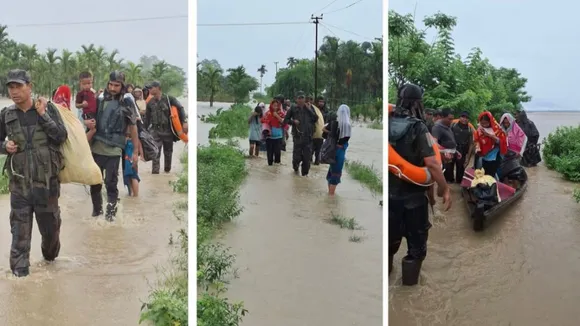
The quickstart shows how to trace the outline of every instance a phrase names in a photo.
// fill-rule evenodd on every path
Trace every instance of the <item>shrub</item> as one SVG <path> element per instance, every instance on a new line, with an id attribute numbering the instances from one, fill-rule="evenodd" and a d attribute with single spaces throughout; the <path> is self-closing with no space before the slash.
<path id="1" fill-rule="evenodd" d="M 144 321 L 150 321 L 156 326 L 188 326 L 188 243 L 187 220 L 186 216 L 188 209 L 187 200 L 176 203 L 174 214 L 179 220 L 184 221 L 186 225 L 178 231 L 178 239 L 177 254 L 171 259 L 172 267 L 164 276 L 162 280 L 158 282 L 157 288 L 152 291 L 149 296 L 148 301 L 142 305 L 140 323 Z M 180 173 L 178 180 L 172 183 L 173 191 L 181 193 L 187 193 L 188 189 L 187 169 L 188 165 L 187 153 L 186 151 L 179 161 L 184 165 L 182 174 Z M 169 243 L 173 243 L 172 235 Z"/>
<path id="2" fill-rule="evenodd" d="M 233 267 L 236 258 L 222 244 L 212 241 L 213 235 L 221 226 L 237 217 L 242 211 L 242 207 L 239 202 L 239 189 L 247 175 L 243 152 L 234 146 L 235 142 L 229 140 L 226 145 L 211 141 L 209 146 L 198 146 L 197 157 L 197 235 L 198 239 L 197 256 L 197 283 L 199 295 L 197 301 L 197 325 L 210 326 L 238 326 L 247 312 L 243 307 L 243 303 L 232 303 L 222 295 L 226 292 L 226 276 L 234 272 Z"/>
<path id="3" fill-rule="evenodd" d="M 215 114 L 211 113 L 203 119 L 204 122 L 217 124 L 212 128 L 210 129 L 209 136 L 210 139 L 215 138 L 223 138 L 246 137 L 248 136 L 248 118 L 253 110 L 254 109 L 247 105 L 235 104 L 225 111 L 223 108 L 218 109 Z"/>
<path id="4" fill-rule="evenodd" d="M 544 143 L 543 152 L 543 156 L 545 163 L 548 168 L 556 171 L 562 174 L 565 179 L 576 182 L 580 182 L 580 126 L 576 127 L 558 127 L 555 132 L 549 134 Z"/>

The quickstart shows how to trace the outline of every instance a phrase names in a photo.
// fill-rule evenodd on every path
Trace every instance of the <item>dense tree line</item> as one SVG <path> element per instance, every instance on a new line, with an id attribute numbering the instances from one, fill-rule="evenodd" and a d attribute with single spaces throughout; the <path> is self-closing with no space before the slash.
<path id="1" fill-rule="evenodd" d="M 146 81 L 158 80 L 167 92 L 175 96 L 183 96 L 186 86 L 185 70 L 159 59 L 155 56 L 142 56 L 138 63 L 127 61 L 119 57 L 119 53 L 116 49 L 109 52 L 103 47 L 92 44 L 82 46 L 80 50 L 73 52 L 67 49 L 60 51 L 56 49 L 48 49 L 43 53 L 39 51 L 35 45 L 24 44 L 9 38 L 6 26 L 0 25 L 0 95 L 7 96 L 5 85 L 7 71 L 16 68 L 25 69 L 29 71 L 33 79 L 35 92 L 41 95 L 50 95 L 59 84 L 68 84 L 75 92 L 78 86 L 78 74 L 83 71 L 91 71 L 94 76 L 94 89 L 105 88 L 109 72 L 118 69 L 125 72 L 128 83 L 143 85 Z"/>
<path id="2" fill-rule="evenodd" d="M 469 111 L 473 117 L 485 110 L 490 110 L 496 117 L 506 112 L 512 112 L 526 102 L 532 99 L 525 91 L 527 80 L 514 68 L 494 67 L 478 48 L 473 48 L 465 59 L 455 52 L 452 32 L 457 23 L 457 18 L 440 13 L 423 18 L 424 28 L 418 27 L 412 14 L 403 15 L 391 10 L 389 14 L 389 62 L 388 66 L 389 76 L 389 98 L 391 102 L 395 101 L 397 88 L 407 82 L 418 84 L 425 89 L 424 105 L 429 108 L 449 108 L 457 111 Z M 426 39 L 426 32 L 430 29 L 435 29 L 437 33 L 434 41 L 430 44 Z"/>
<path id="3" fill-rule="evenodd" d="M 382 98 L 382 89 L 383 85 L 382 76 L 382 41 L 359 43 L 351 40 L 342 42 L 338 38 L 326 36 L 319 48 L 318 75 L 318 94 L 324 94 L 331 106 L 335 107 L 341 103 L 347 103 L 351 105 L 369 103 L 376 103 L 378 98 Z M 232 78 L 232 74 L 240 75 L 246 70 L 243 66 L 227 70 L 227 75 L 216 60 L 209 60 L 205 59 L 198 63 L 198 100 L 210 101 L 218 99 L 227 101 L 234 97 L 236 101 L 247 99 L 248 93 L 261 88 L 261 83 L 246 73 L 245 77 Z M 286 62 L 287 66 L 278 70 L 274 83 L 265 89 L 269 97 L 280 94 L 290 98 L 294 97 L 296 92 L 301 90 L 311 94 L 314 94 L 314 60 L 289 57 Z M 262 78 L 268 72 L 266 64 L 255 68 Z M 242 84 L 236 84 L 240 80 Z"/>

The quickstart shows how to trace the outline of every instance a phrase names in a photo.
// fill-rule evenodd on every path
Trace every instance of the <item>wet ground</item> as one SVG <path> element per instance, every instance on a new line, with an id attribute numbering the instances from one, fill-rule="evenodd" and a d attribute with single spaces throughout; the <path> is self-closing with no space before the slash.
<path id="1" fill-rule="evenodd" d="M 578 306 L 580 302 L 580 283 L 577 278 L 580 273 L 580 204 L 576 204 L 571 197 L 575 184 L 563 181 L 557 173 L 550 171 L 542 165 L 527 170 L 530 180 L 529 188 L 523 198 L 501 216 L 482 233 L 474 233 L 458 189 L 454 189 L 454 206 L 448 214 L 437 211 L 432 219 L 434 226 L 430 234 L 428 256 L 423 265 L 421 285 L 414 287 L 401 287 L 400 259 L 405 255 L 405 243 L 395 259 L 395 268 L 389 280 L 389 324 L 398 326 L 415 325 L 477 326 L 499 325 L 578 326 Z M 539 129 L 542 138 L 559 126 L 576 125 L 580 122 L 580 113 L 539 113 L 528 113 Z"/>
<path id="2" fill-rule="evenodd" d="M 173 172 L 169 174 L 151 175 L 151 163 L 140 162 L 140 198 L 129 198 L 120 178 L 119 185 L 121 200 L 118 219 L 113 223 L 106 222 L 102 216 L 98 219 L 91 217 L 92 207 L 87 187 L 75 185 L 63 185 L 60 203 L 62 213 L 61 248 L 60 256 L 55 263 L 47 265 L 43 261 L 40 249 L 40 234 L 34 225 L 31 256 L 31 276 L 19 280 L 10 275 L 9 256 L 11 238 L 8 218 L 10 209 L 8 196 L 0 196 L 0 211 L 4 217 L 4 223 L 0 229 L 0 316 L 0 326 L 52 326 L 79 325 L 92 326 L 115 325 L 138 325 L 141 303 L 146 300 L 151 287 L 158 278 L 155 268 L 166 265 L 170 254 L 169 237 L 181 226 L 171 213 L 176 201 L 186 199 L 186 196 L 173 193 L 169 181 L 176 179 L 176 173 L 182 169 L 178 158 L 186 148 L 180 143 L 176 143 L 173 158 Z"/>
<path id="3" fill-rule="evenodd" d="M 336 198 L 328 198 L 325 178 L 328 167 L 323 165 L 313 167 L 308 178 L 295 176 L 292 170 L 291 159 L 292 142 L 290 138 L 287 152 L 282 154 L 282 166 L 268 166 L 263 152 L 259 159 L 248 159 L 249 175 L 241 190 L 241 201 L 244 207 L 242 215 L 228 226 L 222 240 L 237 256 L 238 278 L 233 280 L 229 287 L 228 297 L 234 301 L 243 301 L 250 314 L 244 319 L 243 325 L 262 326 L 280 325 L 289 326 L 309 326 L 330 325 L 337 326 L 358 325 L 373 326 L 382 324 L 382 208 L 378 205 L 379 197 L 374 196 L 358 182 L 345 175 L 337 190 Z M 382 131 L 355 127 L 346 158 L 373 165 L 382 174 Z M 355 218 L 364 230 L 350 231 L 328 223 L 332 213 Z M 210 109 L 208 103 L 198 103 L 198 115 L 207 114 L 221 107 L 229 107 L 224 103 L 216 103 L 214 108 Z M 206 142 L 210 124 L 198 123 L 198 143 Z M 348 241 L 353 234 L 362 236 L 360 243 Z M 248 149 L 247 139 L 240 141 L 243 148 Z"/>

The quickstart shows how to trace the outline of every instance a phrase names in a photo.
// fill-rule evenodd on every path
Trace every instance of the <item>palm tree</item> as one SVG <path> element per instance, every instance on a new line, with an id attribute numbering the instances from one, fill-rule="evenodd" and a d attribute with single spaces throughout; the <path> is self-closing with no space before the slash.
<path id="1" fill-rule="evenodd" d="M 263 77 L 267 71 L 266 66 L 262 64 L 260 68 L 256 71 L 260 72 L 260 93 L 262 93 L 262 81 Z"/>
<path id="2" fill-rule="evenodd" d="M 143 57 L 155 66 L 150 70 L 143 70 L 143 62 L 134 63 L 130 62 L 124 63 L 117 50 L 107 52 L 104 47 L 92 44 L 83 45 L 76 53 L 64 48 L 60 53 L 57 49 L 49 49 L 44 53 L 40 53 L 35 45 L 22 44 L 10 39 L 6 31 L 6 26 L 0 25 L 0 95 L 7 95 L 5 84 L 6 79 L 5 72 L 11 69 L 25 69 L 30 72 L 34 82 L 34 90 L 36 94 L 49 96 L 57 85 L 63 83 L 68 84 L 73 92 L 78 91 L 78 74 L 83 71 L 90 71 L 94 76 L 94 88 L 105 88 L 109 72 L 113 70 L 121 70 L 125 72 L 129 83 L 141 84 L 147 78 L 153 77 L 167 86 L 166 91 L 173 95 L 182 96 L 185 86 L 185 74 L 183 70 L 153 57 Z"/>
<path id="3" fill-rule="evenodd" d="M 205 83 L 208 88 L 210 92 L 210 96 L 209 100 L 210 104 L 210 107 L 213 107 L 214 99 L 215 95 L 219 89 L 220 83 L 220 78 L 223 72 L 221 68 L 209 66 L 206 71 L 202 72 L 203 78 L 204 76 Z"/>

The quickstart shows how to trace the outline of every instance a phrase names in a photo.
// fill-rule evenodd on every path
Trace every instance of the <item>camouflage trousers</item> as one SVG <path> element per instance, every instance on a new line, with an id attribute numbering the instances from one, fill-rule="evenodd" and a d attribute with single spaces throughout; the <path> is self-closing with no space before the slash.
<path id="1" fill-rule="evenodd" d="M 10 222 L 12 238 L 12 242 L 10 254 L 10 264 L 11 270 L 27 268 L 30 266 L 30 259 L 31 241 L 33 225 L 33 214 L 35 215 L 39 230 L 42 238 L 41 243 L 41 248 L 43 256 L 46 260 L 51 261 L 57 258 L 60 250 L 60 233 L 61 221 L 60 210 L 58 202 L 58 196 L 48 197 L 47 201 L 41 205 L 33 203 L 29 196 L 22 195 L 24 192 L 12 191 L 10 197 L 11 210 L 10 213 Z"/>
<path id="2" fill-rule="evenodd" d="M 152 161 L 152 173 L 159 173 L 160 169 L 160 164 L 161 154 L 163 151 L 164 161 L 164 172 L 171 172 L 172 156 L 174 143 L 173 141 L 174 137 L 171 131 L 165 132 L 153 131 L 151 134 L 159 150 L 158 155 Z"/>

